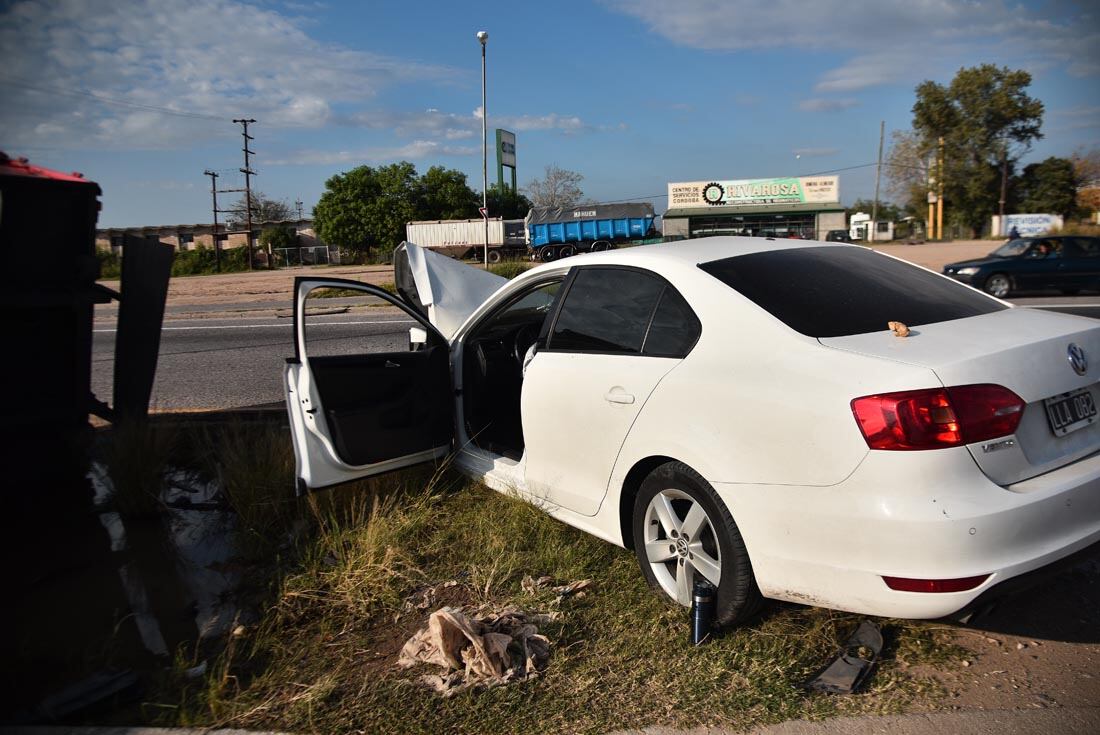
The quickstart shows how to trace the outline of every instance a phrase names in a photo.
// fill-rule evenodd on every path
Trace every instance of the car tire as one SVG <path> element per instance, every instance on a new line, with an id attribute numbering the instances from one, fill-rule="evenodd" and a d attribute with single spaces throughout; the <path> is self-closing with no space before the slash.
<path id="1" fill-rule="evenodd" d="M 633 523 L 635 555 L 647 582 L 670 601 L 690 607 L 691 586 L 696 575 L 700 574 L 713 583 L 718 579 L 715 620 L 718 625 L 731 625 L 746 621 L 760 610 L 763 600 L 756 583 L 747 550 L 734 519 L 708 482 L 688 466 L 677 461 L 658 466 L 643 482 L 633 504 Z M 684 529 L 688 523 L 694 528 Z"/>
<path id="2" fill-rule="evenodd" d="M 1012 286 L 1010 278 L 1006 274 L 1000 273 L 996 273 L 987 278 L 984 284 L 984 290 L 988 293 L 998 298 L 1004 298 L 1011 292 Z"/>
<path id="3" fill-rule="evenodd" d="M 559 248 L 558 257 L 561 258 L 566 258 L 571 256 L 575 254 L 575 248 L 570 245 L 564 245 Z"/>
<path id="4" fill-rule="evenodd" d="M 496 264 L 502 262 L 502 253 L 498 250 L 489 250 L 487 256 L 487 261 L 491 264 Z"/>
<path id="5" fill-rule="evenodd" d="M 550 262 L 556 259 L 557 253 L 556 248 L 549 246 L 545 246 L 538 252 L 539 259 L 544 262 Z"/>

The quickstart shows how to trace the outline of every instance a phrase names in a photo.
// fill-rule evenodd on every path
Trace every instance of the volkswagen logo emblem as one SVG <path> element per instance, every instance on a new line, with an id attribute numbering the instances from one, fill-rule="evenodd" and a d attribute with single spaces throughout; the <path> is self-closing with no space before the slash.
<path id="1" fill-rule="evenodd" d="M 1068 347 L 1067 352 L 1069 363 L 1077 374 L 1083 376 L 1087 373 L 1088 363 L 1084 350 L 1073 342 Z"/>

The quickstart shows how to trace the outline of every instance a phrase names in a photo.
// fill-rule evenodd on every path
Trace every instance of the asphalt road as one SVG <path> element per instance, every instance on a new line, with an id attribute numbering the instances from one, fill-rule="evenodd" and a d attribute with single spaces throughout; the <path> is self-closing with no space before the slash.
<path id="1" fill-rule="evenodd" d="M 249 407 L 284 401 L 282 370 L 286 358 L 294 355 L 291 319 L 274 317 L 256 318 L 226 318 L 180 319 L 166 321 L 162 332 L 158 364 L 151 405 L 154 410 Z M 358 313 L 319 315 L 311 324 L 310 344 L 327 354 L 353 353 L 366 340 L 382 340 L 396 351 L 407 349 L 409 327 L 415 322 L 397 313 Z M 93 338 L 92 390 L 99 398 L 111 402 L 115 335 L 113 322 L 95 328 Z"/>
<path id="2" fill-rule="evenodd" d="M 236 315 L 223 318 L 169 319 L 165 321 L 151 406 L 156 410 L 234 408 L 283 402 L 282 369 L 285 359 L 293 354 L 291 319 L 275 317 L 244 317 Z M 317 314 L 312 320 L 311 346 L 329 355 L 359 351 L 364 340 L 384 340 L 397 352 L 407 347 L 408 329 L 414 322 L 395 311 L 363 308 L 347 313 Z M 98 398 L 111 402 L 115 334 L 113 320 L 100 319 L 94 333 L 92 386 Z M 1022 298 L 1014 300 L 1020 306 L 1048 309 L 1100 319 L 1100 296 Z M 332 299 L 333 312 L 341 309 L 342 300 Z"/>

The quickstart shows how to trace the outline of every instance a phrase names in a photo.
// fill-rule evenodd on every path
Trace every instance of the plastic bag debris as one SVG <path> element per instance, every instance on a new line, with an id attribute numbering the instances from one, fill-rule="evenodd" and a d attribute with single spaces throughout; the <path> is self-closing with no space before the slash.
<path id="1" fill-rule="evenodd" d="M 445 607 L 431 614 L 427 626 L 412 636 L 402 648 L 397 665 L 405 669 L 421 663 L 433 664 L 446 670 L 443 674 L 423 675 L 421 682 L 447 697 L 473 687 L 490 687 L 536 677 L 545 667 L 549 659 L 550 640 L 538 633 L 537 624 L 548 622 L 553 617 L 541 615 L 530 615 L 518 610 L 507 610 L 497 613 L 479 613 L 468 616 L 460 609 Z"/>
<path id="2" fill-rule="evenodd" d="M 863 620 L 841 650 L 836 653 L 835 659 L 803 685 L 805 689 L 816 691 L 838 694 L 852 693 L 866 681 L 876 662 L 883 645 L 883 639 L 877 626 L 867 620 Z"/>

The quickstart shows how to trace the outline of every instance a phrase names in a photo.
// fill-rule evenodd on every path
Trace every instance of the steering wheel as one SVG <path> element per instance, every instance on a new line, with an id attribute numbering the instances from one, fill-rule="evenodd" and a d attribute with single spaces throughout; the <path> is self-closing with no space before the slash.
<path id="1" fill-rule="evenodd" d="M 538 328 L 532 324 L 525 324 L 516 331 L 513 337 L 512 350 L 512 354 L 517 364 L 522 368 L 523 362 L 527 352 L 531 345 L 534 344 L 538 337 Z"/>

